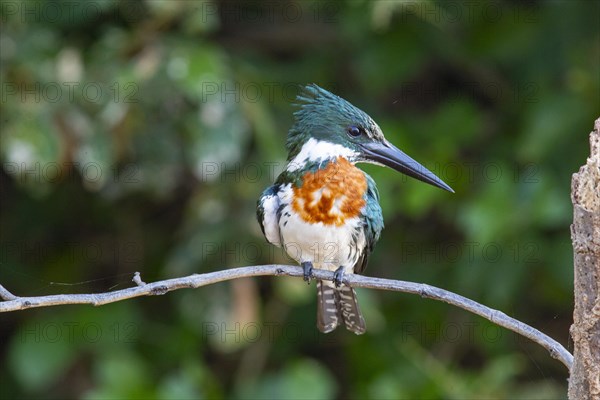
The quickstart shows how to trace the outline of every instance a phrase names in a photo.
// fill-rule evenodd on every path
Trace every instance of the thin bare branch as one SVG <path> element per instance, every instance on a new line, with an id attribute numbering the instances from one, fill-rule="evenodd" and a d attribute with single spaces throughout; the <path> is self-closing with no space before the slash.
<path id="1" fill-rule="evenodd" d="M 0 298 L 7 301 L 16 300 L 18 297 L 14 295 L 0 284 Z"/>
<path id="2" fill-rule="evenodd" d="M 238 278 L 260 276 L 284 276 L 303 277 L 303 271 L 300 267 L 284 265 L 263 265 L 236 268 L 143 284 L 139 275 L 134 276 L 135 287 L 105 293 L 87 294 L 66 294 L 30 297 L 22 297 L 14 296 L 0 285 L 0 295 L 5 301 L 0 301 L 0 312 L 16 311 L 31 308 L 71 304 L 90 304 L 97 306 L 142 296 L 162 295 L 170 291 L 186 288 L 195 288 Z M 422 297 L 446 302 L 476 314 L 496 324 L 526 337 L 547 349 L 552 357 L 559 360 L 570 369 L 574 357 L 558 342 L 536 329 L 501 312 L 449 291 L 425 284 L 348 274 L 344 279 L 344 283 L 351 286 L 416 294 Z M 315 278 L 322 280 L 333 280 L 333 272 L 314 269 Z"/>
<path id="3" fill-rule="evenodd" d="M 139 272 L 135 272 L 133 277 L 132 280 L 135 283 L 139 286 L 143 286 L 147 284 L 143 281 L 142 282 L 141 276 Z"/>

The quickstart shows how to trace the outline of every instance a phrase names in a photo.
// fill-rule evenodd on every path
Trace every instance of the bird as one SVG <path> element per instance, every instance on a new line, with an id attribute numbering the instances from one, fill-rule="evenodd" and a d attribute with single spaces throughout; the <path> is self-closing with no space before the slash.
<path id="1" fill-rule="evenodd" d="M 430 171 L 386 140 L 381 129 L 369 115 L 349 102 L 313 83 L 302 87 L 296 99 L 297 110 L 294 114 L 294 122 L 288 133 L 286 144 L 288 155 L 285 167 L 274 183 L 263 191 L 257 203 L 257 218 L 264 236 L 269 243 L 284 249 L 288 256 L 301 265 L 304 279 L 310 284 L 314 267 L 334 272 L 333 281 L 317 280 L 317 328 L 324 333 L 330 333 L 343 323 L 347 330 L 358 335 L 366 333 L 366 324 L 359 307 L 356 293 L 353 288 L 342 284 L 346 274 L 362 274 L 384 226 L 378 191 L 374 180 L 355 164 L 369 163 L 388 167 L 416 179 L 453 193 L 453 189 Z"/>

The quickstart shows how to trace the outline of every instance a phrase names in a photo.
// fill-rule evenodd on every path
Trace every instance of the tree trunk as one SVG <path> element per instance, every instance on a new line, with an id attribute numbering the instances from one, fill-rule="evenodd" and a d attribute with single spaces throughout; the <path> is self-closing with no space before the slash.
<path id="1" fill-rule="evenodd" d="M 572 200 L 574 208 L 574 217 L 571 229 L 571 234 L 574 251 L 574 322 L 570 329 L 574 345 L 574 362 L 570 372 L 568 395 L 570 400 L 600 400 L 600 118 L 595 121 L 595 129 L 590 135 L 591 152 L 586 164 L 580 168 L 579 172 L 573 175 L 572 184 Z"/>

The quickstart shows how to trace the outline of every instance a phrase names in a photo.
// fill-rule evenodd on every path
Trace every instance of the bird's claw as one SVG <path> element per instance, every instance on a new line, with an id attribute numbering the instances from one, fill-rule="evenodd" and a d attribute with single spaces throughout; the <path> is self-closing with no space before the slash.
<path id="1" fill-rule="evenodd" d="M 304 281 L 308 283 L 310 285 L 311 280 L 314 276 L 313 275 L 313 266 L 311 262 L 302 262 L 301 265 L 303 269 L 303 277 Z"/>
<path id="2" fill-rule="evenodd" d="M 343 266 L 340 266 L 334 273 L 334 277 L 333 281 L 336 287 L 340 287 L 342 285 L 344 277 L 345 272 Z"/>

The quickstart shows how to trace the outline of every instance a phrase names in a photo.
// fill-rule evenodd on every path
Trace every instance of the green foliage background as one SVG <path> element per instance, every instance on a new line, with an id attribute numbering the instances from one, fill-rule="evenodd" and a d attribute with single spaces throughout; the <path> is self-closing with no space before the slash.
<path id="1" fill-rule="evenodd" d="M 521 319 L 569 346 L 572 300 L 572 272 L 570 178 L 588 155 L 588 134 L 599 111 L 600 68 L 599 3 L 594 1 L 409 2 L 395 1 L 312 2 L 213 2 L 175 1 L 3 2 L 0 30 L 1 134 L 0 282 L 17 295 L 101 292 L 130 286 L 135 270 L 148 281 L 238 266 L 290 261 L 282 253 L 266 244 L 255 221 L 255 200 L 283 167 L 285 134 L 292 121 L 292 102 L 299 85 L 315 82 L 350 100 L 378 121 L 389 139 L 438 174 L 456 190 L 455 196 L 374 166 L 364 166 L 379 184 L 386 227 L 367 270 L 368 275 L 430 283 L 452 290 Z M 565 398 L 567 370 L 538 346 L 456 308 L 408 295 L 361 290 L 359 294 L 369 330 L 360 338 L 341 330 L 326 336 L 315 331 L 315 288 L 295 279 L 261 278 L 175 292 L 162 297 L 137 299 L 101 307 L 70 306 L 31 310 L 0 315 L 1 393 L 4 398 L 446 398 Z"/>

